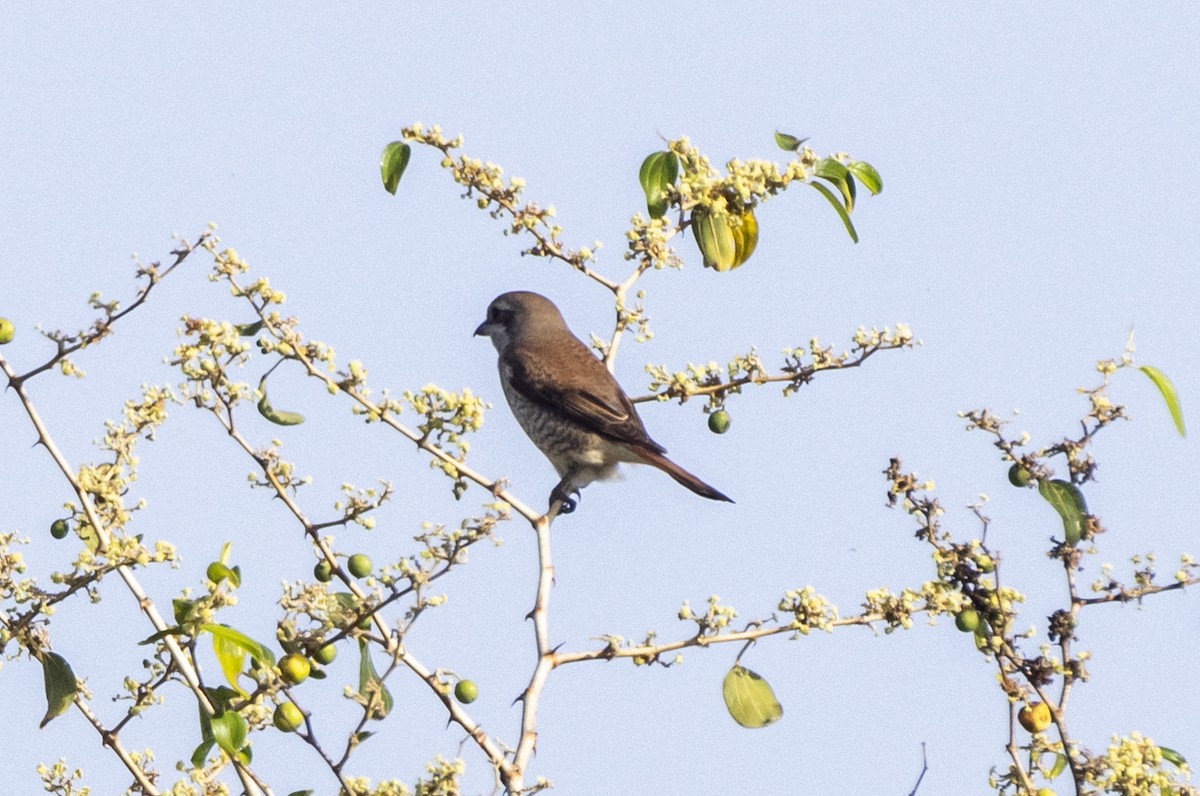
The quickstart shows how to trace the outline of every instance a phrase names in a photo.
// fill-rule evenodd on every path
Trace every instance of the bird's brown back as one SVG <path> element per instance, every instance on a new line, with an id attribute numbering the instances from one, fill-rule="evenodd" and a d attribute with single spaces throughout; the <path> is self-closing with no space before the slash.
<path id="1" fill-rule="evenodd" d="M 554 407 L 568 415 L 574 421 L 607 438 L 637 447 L 645 446 L 657 452 L 665 452 L 664 448 L 650 438 L 634 406 L 604 365 L 568 328 L 557 330 L 542 330 L 535 338 L 514 341 L 502 357 L 512 375 L 511 386 L 528 399 Z"/>

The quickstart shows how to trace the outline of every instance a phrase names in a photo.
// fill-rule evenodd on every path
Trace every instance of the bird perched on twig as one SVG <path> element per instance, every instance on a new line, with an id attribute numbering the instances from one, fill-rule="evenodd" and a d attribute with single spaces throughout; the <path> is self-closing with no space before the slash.
<path id="1" fill-rule="evenodd" d="M 692 491 L 708 499 L 733 502 L 730 498 L 666 458 L 666 450 L 649 436 L 632 402 L 601 361 L 571 332 L 556 305 L 536 292 L 516 291 L 500 295 L 488 306 L 486 319 L 475 331 L 475 335 L 490 337 L 499 354 L 499 372 L 503 392 L 518 423 L 556 469 L 561 479 L 551 493 L 550 502 L 560 501 L 562 514 L 574 510 L 578 490 L 594 481 L 615 477 L 618 463 L 640 463 L 655 466 Z"/>

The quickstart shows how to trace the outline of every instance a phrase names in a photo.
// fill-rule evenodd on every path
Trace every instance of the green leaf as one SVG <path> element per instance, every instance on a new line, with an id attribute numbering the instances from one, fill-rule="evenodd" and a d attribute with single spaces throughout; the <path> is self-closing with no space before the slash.
<path id="1" fill-rule="evenodd" d="M 1074 546 L 1080 541 L 1088 512 L 1082 492 L 1075 485 L 1063 480 L 1056 479 L 1048 481 L 1044 480 L 1038 482 L 1038 491 L 1042 496 L 1059 514 L 1062 519 L 1066 543 Z"/>
<path id="2" fill-rule="evenodd" d="M 201 741 L 194 751 L 190 759 L 191 763 L 194 768 L 202 768 L 207 760 L 208 753 L 215 744 L 215 740 L 211 738 Z"/>
<path id="3" fill-rule="evenodd" d="M 261 330 L 264 325 L 264 320 L 260 320 L 250 323 L 234 325 L 234 327 L 240 336 L 255 336 Z"/>
<path id="4" fill-rule="evenodd" d="M 1064 754 L 1056 753 L 1054 763 L 1050 770 L 1046 775 L 1048 779 L 1053 780 L 1065 769 L 1068 763 L 1068 759 Z"/>
<path id="5" fill-rule="evenodd" d="M 677 156 L 672 152 L 666 151 L 653 153 L 644 160 L 639 173 L 639 179 L 646 197 L 648 211 L 652 218 L 660 218 L 665 214 L 669 204 L 668 197 L 669 190 L 675 183 L 678 177 L 679 164 Z"/>
<path id="6" fill-rule="evenodd" d="M 258 389 L 263 394 L 257 405 L 258 412 L 269 421 L 278 425 L 289 426 L 304 423 L 304 415 L 294 412 L 278 410 L 271 405 L 266 391 L 266 375 L 260 379 Z"/>
<path id="7" fill-rule="evenodd" d="M 38 727 L 44 728 L 51 720 L 67 711 L 72 703 L 78 689 L 76 678 L 69 664 L 62 656 L 50 651 L 43 651 L 40 658 L 43 668 L 45 692 L 47 703 L 47 710 Z"/>
<path id="8" fill-rule="evenodd" d="M 386 686 L 378 675 L 371 659 L 368 645 L 365 639 L 359 639 L 360 651 L 359 695 L 368 702 L 368 718 L 380 720 L 386 717 L 393 707 L 393 699 Z"/>
<path id="9" fill-rule="evenodd" d="M 809 185 L 820 192 L 827 199 L 837 212 L 854 243 L 858 243 L 859 239 L 857 234 L 846 210 L 831 190 L 821 183 L 814 182 L 810 182 Z"/>
<path id="10" fill-rule="evenodd" d="M 185 632 L 181 626 L 172 626 L 158 632 L 147 638 L 137 643 L 140 645 L 147 645 L 154 644 L 168 636 L 179 635 L 184 635 Z"/>
<path id="11" fill-rule="evenodd" d="M 852 213 L 856 191 L 853 184 L 853 180 L 846 166 L 832 158 L 824 158 L 814 166 L 814 175 L 828 181 L 838 188 L 843 197 L 846 213 Z"/>
<path id="12" fill-rule="evenodd" d="M 327 595 L 326 609 L 329 613 L 331 622 L 335 625 L 340 627 L 352 624 L 358 620 L 361 614 L 359 600 L 352 594 L 345 592 L 336 592 Z"/>
<path id="13" fill-rule="evenodd" d="M 1185 427 L 1179 398 L 1174 386 L 1168 377 L 1158 369 L 1148 365 L 1138 368 L 1150 378 L 1163 396 L 1176 428 L 1181 437 L 1186 436 Z"/>
<path id="14" fill-rule="evenodd" d="M 801 145 L 808 140 L 808 137 L 800 138 L 778 131 L 774 132 L 775 141 L 780 148 L 785 151 L 798 151 Z"/>
<path id="15" fill-rule="evenodd" d="M 195 618 L 195 611 L 196 605 L 194 601 L 178 598 L 172 599 L 173 613 L 174 617 L 177 624 L 183 625 Z"/>
<path id="16" fill-rule="evenodd" d="M 312 796 L 316 792 L 311 789 L 300 790 L 294 791 L 288 794 L 288 796 Z"/>
<path id="17" fill-rule="evenodd" d="M 1186 765 L 1186 760 L 1181 754 L 1174 750 L 1163 746 L 1158 746 L 1159 750 L 1164 760 L 1171 763 L 1177 767 L 1181 768 Z"/>
<path id="18" fill-rule="evenodd" d="M 770 686 L 761 676 L 739 664 L 735 664 L 725 677 L 722 685 L 723 697 L 730 715 L 739 725 L 749 728 L 759 728 L 768 726 L 780 718 L 783 711 Z"/>
<path id="19" fill-rule="evenodd" d="M 218 687 L 206 687 L 204 690 L 214 708 L 215 712 L 219 713 L 224 711 L 230 707 L 235 699 L 241 698 L 242 694 L 235 690 L 222 685 Z M 207 714 L 201 711 L 202 718 L 207 718 Z"/>
<path id="20" fill-rule="evenodd" d="M 231 756 L 236 756 L 246 744 L 247 724 L 245 720 L 237 711 L 228 710 L 219 716 L 210 717 L 210 721 L 214 740 L 221 749 Z"/>
<path id="21" fill-rule="evenodd" d="M 861 161 L 855 161 L 845 165 L 847 169 L 862 182 L 872 195 L 878 195 L 882 190 L 882 181 L 880 175 L 871 164 Z"/>
<path id="22" fill-rule="evenodd" d="M 411 154 L 411 148 L 408 144 L 401 141 L 393 141 L 383 148 L 380 164 L 381 174 L 385 190 L 394 195 L 401 177 L 409 161 Z"/>
<path id="23" fill-rule="evenodd" d="M 211 562 L 206 571 L 206 577 L 215 584 L 219 583 L 223 580 L 227 580 L 235 588 L 240 587 L 240 574 L 233 569 L 220 562 Z"/>

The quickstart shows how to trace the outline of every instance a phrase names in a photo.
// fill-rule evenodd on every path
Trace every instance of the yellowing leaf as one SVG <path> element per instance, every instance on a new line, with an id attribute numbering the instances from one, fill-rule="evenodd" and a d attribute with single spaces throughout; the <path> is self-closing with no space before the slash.
<path id="1" fill-rule="evenodd" d="M 768 726 L 778 720 L 782 715 L 782 708 L 768 683 L 761 676 L 739 664 L 735 664 L 725 677 L 722 686 L 723 697 L 731 717 L 741 726 L 749 728 L 759 728 Z"/>
<path id="2" fill-rule="evenodd" d="M 213 649 L 227 681 L 234 688 L 245 697 L 246 692 L 241 688 L 237 681 L 244 668 L 245 662 L 245 651 L 224 636 L 213 635 Z"/>
<path id="3" fill-rule="evenodd" d="M 210 633 L 213 637 L 213 648 L 226 679 L 235 690 L 244 695 L 243 691 L 237 681 L 244 668 L 246 653 L 264 666 L 273 666 L 275 662 L 273 653 L 267 648 L 239 631 L 224 625 L 209 623 L 200 625 L 199 630 Z"/>

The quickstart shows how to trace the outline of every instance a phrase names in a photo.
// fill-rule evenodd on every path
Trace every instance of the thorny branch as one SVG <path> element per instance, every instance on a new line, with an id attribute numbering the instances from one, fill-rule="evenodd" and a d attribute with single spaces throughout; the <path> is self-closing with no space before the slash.
<path id="1" fill-rule="evenodd" d="M 145 302 L 153 289 L 162 279 L 184 261 L 193 250 L 207 240 L 210 233 L 200 235 L 195 245 L 186 242 L 173 252 L 177 259 L 161 274 L 156 263 L 138 270 L 139 275 L 149 280 L 126 310 L 118 311 L 115 303 L 101 306 L 106 316 L 95 322 L 91 330 L 74 335 L 50 334 L 59 349 L 46 363 L 18 376 L 8 362 L 0 355 L 0 368 L 8 379 L 8 385 L 17 395 L 37 434 L 37 442 L 47 451 L 74 492 L 97 538 L 97 555 L 106 556 L 111 540 L 109 530 L 97 512 L 90 495 L 82 486 L 74 468 L 70 465 L 54 441 L 36 409 L 25 385 L 29 379 L 52 368 L 72 353 L 97 342 L 110 334 L 115 323 Z M 214 711 L 213 705 L 201 687 L 199 679 L 190 659 L 172 636 L 167 635 L 163 640 L 175 667 L 181 674 L 202 709 L 211 715 Z M 169 627 L 129 566 L 121 563 L 115 570 L 157 632 L 165 631 Z M 272 793 L 260 783 L 246 765 L 233 761 L 239 775 L 250 796 Z M 129 756 L 117 755 L 140 783 L 146 776 Z M 108 742 L 113 737 L 105 731 L 100 733 L 107 746 L 117 752 L 118 744 Z M 81 710 L 87 706 L 77 701 Z M 98 720 L 92 725 L 100 730 Z"/>

